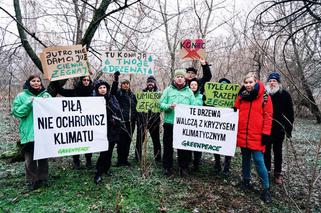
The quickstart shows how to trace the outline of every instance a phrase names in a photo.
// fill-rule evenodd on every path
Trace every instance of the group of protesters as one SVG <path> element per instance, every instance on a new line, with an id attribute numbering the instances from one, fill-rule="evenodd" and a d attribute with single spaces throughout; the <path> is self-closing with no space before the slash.
<path id="1" fill-rule="evenodd" d="M 156 162 L 162 162 L 164 173 L 168 177 L 173 175 L 173 139 L 174 115 L 176 104 L 204 106 L 204 85 L 211 80 L 212 76 L 209 65 L 204 60 L 200 60 L 203 73 L 202 78 L 196 78 L 198 70 L 192 68 L 174 70 L 174 78 L 170 85 L 164 90 L 159 102 L 160 110 L 164 113 L 163 134 L 163 147 L 161 151 L 160 134 L 161 117 L 159 112 L 136 112 L 137 101 L 135 95 L 131 90 L 130 79 L 126 78 L 119 79 L 120 73 L 115 71 L 112 86 L 105 80 L 92 81 L 89 75 L 81 77 L 74 89 L 65 89 L 58 83 L 53 84 L 59 94 L 66 97 L 77 97 L 102 96 L 106 99 L 107 125 L 107 135 L 109 143 L 108 151 L 101 152 L 97 161 L 94 181 L 97 185 L 102 182 L 103 173 L 109 174 L 114 147 L 117 147 L 117 167 L 130 166 L 128 159 L 131 143 L 136 125 L 137 123 L 137 134 L 135 150 L 135 159 L 140 162 L 142 158 L 142 148 L 148 130 L 152 138 L 154 158 Z M 253 187 L 251 183 L 251 164 L 253 160 L 263 188 L 261 198 L 266 203 L 273 202 L 269 191 L 271 180 L 271 152 L 273 148 L 274 158 L 274 174 L 273 179 L 276 184 L 283 184 L 282 167 L 282 144 L 285 137 L 291 137 L 292 128 L 294 117 L 292 100 L 288 92 L 282 87 L 280 74 L 274 71 L 268 75 L 266 85 L 258 79 L 256 73 L 250 72 L 244 77 L 242 86 L 238 94 L 233 110 L 239 115 L 237 139 L 237 146 L 241 148 L 242 160 L 242 175 L 243 179 L 240 186 L 243 190 L 249 190 Z M 33 160 L 34 145 L 33 114 L 32 102 L 35 97 L 52 97 L 44 88 L 39 75 L 31 75 L 27 80 L 24 86 L 24 91 L 18 94 L 13 103 L 12 113 L 15 117 L 20 118 L 20 135 L 23 146 L 23 154 L 25 158 L 25 168 L 28 187 L 31 190 L 48 185 L 48 159 Z M 179 169 L 179 175 L 183 177 L 189 175 L 191 170 L 195 172 L 199 171 L 202 152 L 177 149 L 177 158 Z M 155 76 L 148 76 L 146 86 L 143 92 L 159 92 Z M 223 174 L 228 176 L 230 172 L 231 157 L 225 156 Z M 215 154 L 214 173 L 217 174 L 221 172 L 221 164 L 220 155 Z M 80 155 L 73 155 L 73 167 L 78 170 L 81 166 Z M 87 168 L 92 168 L 92 154 L 85 154 Z M 227 78 L 221 78 L 218 83 L 231 83 Z"/>

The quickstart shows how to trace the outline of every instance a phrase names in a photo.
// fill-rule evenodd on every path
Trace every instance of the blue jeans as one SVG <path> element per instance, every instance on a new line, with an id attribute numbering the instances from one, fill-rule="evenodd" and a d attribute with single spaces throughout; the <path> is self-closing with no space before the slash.
<path id="1" fill-rule="evenodd" d="M 260 178 L 263 188 L 263 189 L 267 189 L 269 188 L 269 184 L 268 173 L 266 167 L 264 163 L 264 156 L 263 152 L 259 151 L 252 150 L 245 148 L 241 148 L 242 158 L 242 167 L 243 179 L 246 180 L 250 180 L 251 178 L 251 154 L 256 168 L 257 172 Z"/>

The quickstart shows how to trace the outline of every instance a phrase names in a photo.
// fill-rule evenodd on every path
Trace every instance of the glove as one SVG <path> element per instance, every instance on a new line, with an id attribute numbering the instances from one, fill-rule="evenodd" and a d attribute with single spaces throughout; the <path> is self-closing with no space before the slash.
<path id="1" fill-rule="evenodd" d="M 116 81 L 120 80 L 119 79 L 120 72 L 118 71 L 114 73 L 114 80 Z"/>
<path id="2" fill-rule="evenodd" d="M 262 139 L 261 144 L 264 146 L 270 143 L 270 136 L 265 134 L 262 134 Z"/>
<path id="3" fill-rule="evenodd" d="M 235 107 L 230 107 L 235 111 L 233 112 L 237 112 L 237 108 Z"/>

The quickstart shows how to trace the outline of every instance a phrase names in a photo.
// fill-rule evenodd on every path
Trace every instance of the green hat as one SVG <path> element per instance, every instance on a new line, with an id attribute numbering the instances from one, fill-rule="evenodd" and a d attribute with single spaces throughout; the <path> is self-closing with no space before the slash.
<path id="1" fill-rule="evenodd" d="M 127 78 L 122 79 L 120 82 L 122 83 L 120 84 L 126 83 L 130 83 L 130 80 Z"/>
<path id="2" fill-rule="evenodd" d="M 186 70 L 184 69 L 176 69 L 174 73 L 174 77 L 176 77 L 180 75 L 185 76 Z"/>

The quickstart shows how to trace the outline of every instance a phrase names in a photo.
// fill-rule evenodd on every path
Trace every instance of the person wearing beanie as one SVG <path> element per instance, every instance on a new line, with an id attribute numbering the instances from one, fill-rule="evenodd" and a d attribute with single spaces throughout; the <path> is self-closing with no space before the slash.
<path id="1" fill-rule="evenodd" d="M 204 92 L 204 87 L 205 83 L 210 81 L 212 77 L 211 71 L 208 64 L 205 60 L 201 59 L 200 62 L 202 67 L 203 73 L 203 77 L 198 79 L 198 85 L 200 93 L 203 94 Z M 187 85 L 188 83 L 189 85 L 189 81 L 192 79 L 196 78 L 197 73 L 197 69 L 194 68 L 194 67 L 190 67 L 186 69 L 185 77 Z"/>
<path id="2" fill-rule="evenodd" d="M 120 71 L 119 73 L 118 71 L 114 73 L 114 80 L 111 89 L 111 94 L 115 96 L 119 102 L 120 108 L 122 113 L 121 118 L 125 128 L 121 128 L 120 133 L 119 142 L 117 146 L 117 153 L 118 153 L 116 166 L 130 166 L 130 163 L 128 161 L 130 146 L 137 118 L 137 113 L 136 108 L 137 102 L 135 94 L 131 91 L 130 86 L 130 80 L 126 78 L 122 79 L 121 82 L 120 89 L 118 89 Z"/>
<path id="3" fill-rule="evenodd" d="M 137 126 L 137 134 L 136 145 L 135 158 L 137 161 L 141 161 L 142 155 L 142 145 L 144 141 L 145 136 L 146 135 L 148 130 L 152 139 L 154 155 L 154 159 L 158 162 L 162 161 L 161 160 L 161 154 L 160 133 L 160 113 L 155 113 L 151 111 L 146 112 L 148 113 L 138 113 Z M 157 84 L 155 77 L 153 76 L 148 76 L 146 84 L 146 88 L 142 90 L 144 91 L 142 92 L 157 92 L 159 91 L 156 82 Z"/>
<path id="4" fill-rule="evenodd" d="M 108 174 L 111 166 L 111 162 L 113 150 L 115 145 L 119 140 L 119 135 L 121 127 L 121 120 L 120 118 L 121 114 L 119 104 L 115 96 L 110 94 L 110 85 L 106 81 L 100 80 L 96 82 L 94 87 L 96 96 L 103 96 L 106 101 L 107 123 L 107 135 L 109 146 L 108 150 L 101 152 L 97 161 L 96 166 L 96 172 L 94 177 L 94 181 L 97 185 L 102 182 L 102 174 L 104 173 Z"/>
<path id="5" fill-rule="evenodd" d="M 173 131 L 174 115 L 176 104 L 195 105 L 195 97 L 191 89 L 187 85 L 185 79 L 185 74 L 184 69 L 176 69 L 174 73 L 174 79 L 171 85 L 166 88 L 163 93 L 160 100 L 160 109 L 164 112 L 164 116 L 163 149 L 163 162 L 164 174 L 167 176 L 171 176 L 173 172 Z M 183 150 L 177 150 L 178 157 L 179 171 L 181 176 L 187 176 L 189 169 L 189 164 L 191 160 L 191 151 Z"/>
<path id="6" fill-rule="evenodd" d="M 57 88 L 56 87 L 58 94 L 59 94 L 65 97 L 88 97 L 93 96 L 93 89 L 94 91 L 93 83 L 90 77 L 91 76 L 82 76 L 76 84 L 74 88 L 75 89 L 64 89 L 63 87 L 59 87 L 58 88 L 59 84 L 55 84 Z M 78 170 L 81 168 L 80 157 L 80 155 L 73 155 L 73 167 Z M 86 166 L 87 170 L 92 168 L 92 163 L 91 159 L 92 157 L 92 153 L 87 153 L 88 154 L 85 154 L 86 162 Z"/>
<path id="7" fill-rule="evenodd" d="M 227 177 L 229 176 L 230 172 L 230 168 L 231 156 L 225 156 L 224 158 L 224 162 L 223 175 Z M 219 154 L 214 154 L 215 161 L 214 168 L 214 174 L 219 174 L 221 171 L 222 170 L 221 165 L 221 158 Z M 220 78 L 222 79 L 219 79 L 218 83 L 223 83 L 230 84 L 231 82 L 230 80 L 225 78 Z"/>
<path id="8" fill-rule="evenodd" d="M 271 169 L 271 151 L 273 147 L 274 161 L 274 182 L 277 184 L 283 184 L 282 167 L 282 147 L 285 136 L 290 138 L 292 131 L 294 119 L 294 113 L 292 99 L 289 93 L 282 87 L 280 75 L 278 72 L 273 72 L 268 75 L 266 88 L 272 99 L 273 107 L 273 118 L 271 134 L 271 143 L 266 145 L 266 151 L 264 155 L 265 160 L 265 164 L 270 175 Z"/>
<path id="9" fill-rule="evenodd" d="M 34 190 L 42 186 L 48 186 L 48 159 L 33 160 L 34 150 L 34 134 L 33 111 L 33 101 L 35 97 L 48 98 L 52 96 L 48 93 L 47 93 L 42 83 L 39 75 L 30 75 L 24 86 L 26 88 L 14 98 L 12 109 L 12 115 L 20 120 L 19 130 L 20 134 L 20 141 L 23 147 L 22 150 L 22 154 L 24 155 L 25 167 L 25 173 L 27 184 L 29 191 Z M 41 143 L 41 141 L 37 141 L 37 142 Z"/>
<path id="10" fill-rule="evenodd" d="M 272 124 L 272 120 L 273 108 L 271 98 L 269 95 L 266 96 L 264 84 L 257 79 L 256 73 L 250 72 L 245 77 L 237 98 L 235 102 L 235 107 L 239 110 L 239 114 L 237 138 L 237 146 L 241 148 L 242 158 L 242 175 L 243 181 L 241 185 L 241 189 L 246 191 L 252 188 L 251 181 L 251 165 L 252 157 L 263 189 L 261 195 L 261 199 L 266 203 L 271 203 L 272 201 L 270 190 L 270 186 L 267 169 L 264 163 L 264 157 L 265 147 L 270 141 L 270 136 Z"/>

